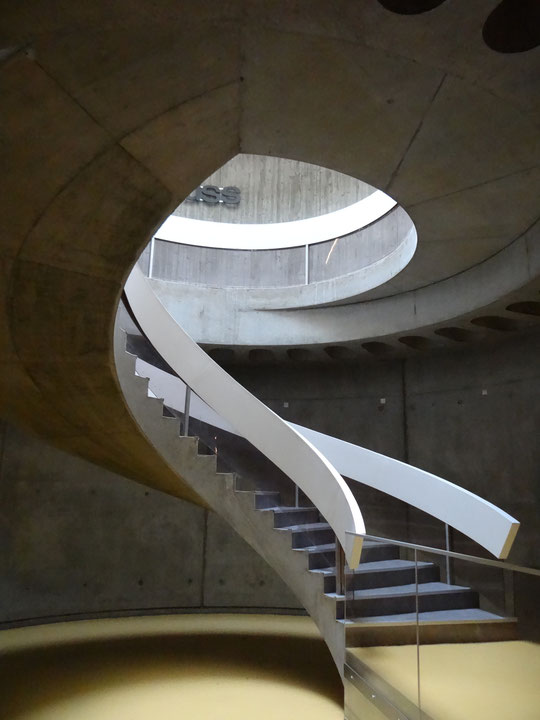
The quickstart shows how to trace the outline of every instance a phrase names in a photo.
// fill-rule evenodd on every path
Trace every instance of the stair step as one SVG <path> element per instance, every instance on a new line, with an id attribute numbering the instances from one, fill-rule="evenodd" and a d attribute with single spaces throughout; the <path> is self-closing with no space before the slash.
<path id="1" fill-rule="evenodd" d="M 255 508 L 260 510 L 264 510 L 274 508 L 279 506 L 280 498 L 280 493 L 277 491 L 254 491 Z"/>
<path id="2" fill-rule="evenodd" d="M 405 613 L 401 614 L 348 619 L 343 622 L 346 629 L 346 647 L 364 647 L 390 645 L 415 645 L 419 634 L 420 644 L 506 641 L 517 639 L 517 618 L 504 617 L 476 608 L 462 609 L 420 612 L 418 617 L 420 624 L 417 629 L 415 613 Z"/>
<path id="3" fill-rule="evenodd" d="M 486 621 L 509 622 L 515 622 L 516 618 L 505 617 L 477 608 L 465 608 L 461 609 L 456 609 L 419 612 L 418 617 L 420 623 L 486 622 Z M 365 625 L 388 624 L 401 623 L 405 624 L 410 623 L 416 624 L 416 612 L 411 612 L 392 615 L 386 615 L 352 618 L 348 618 L 345 622 L 347 625 L 352 624 Z"/>
<path id="4" fill-rule="evenodd" d="M 295 549 L 309 552 L 309 557 L 308 566 L 310 570 L 317 570 L 333 568 L 335 572 L 335 542 L 329 543 L 322 542 Z M 374 561 L 389 559 L 397 559 L 398 554 L 398 550 L 395 546 L 371 541 L 364 541 L 362 553 L 362 559 L 367 563 Z M 360 568 L 365 564 L 361 563 Z"/>
<path id="5" fill-rule="evenodd" d="M 415 583 L 403 584 L 405 585 L 359 589 L 354 592 L 354 599 L 394 597 L 404 595 L 415 595 L 417 587 Z M 422 595 L 434 593 L 448 593 L 456 591 L 471 590 L 466 586 L 451 585 L 441 582 L 428 582 L 418 584 L 418 594 Z"/>
<path id="6" fill-rule="evenodd" d="M 388 560 L 399 559 L 399 549 L 397 546 L 384 543 L 378 543 L 371 541 L 364 541 L 362 549 L 360 568 L 367 564 L 379 561 Z"/>
<path id="7" fill-rule="evenodd" d="M 318 544 L 301 548 L 295 548 L 298 550 L 309 552 L 308 563 L 309 570 L 315 570 L 327 568 L 332 568 L 335 572 L 335 543 Z"/>
<path id="8" fill-rule="evenodd" d="M 405 613 L 414 613 L 416 609 L 416 587 L 413 583 L 408 585 L 360 590 L 354 592 L 354 597 L 347 597 L 346 609 L 344 601 L 338 601 L 336 609 L 338 619 L 342 619 L 345 615 L 356 618 L 373 616 L 394 615 Z M 466 587 L 448 585 L 440 582 L 421 583 L 418 587 L 418 608 L 420 612 L 439 611 L 478 608 L 478 596 L 476 592 Z"/>
<path id="9" fill-rule="evenodd" d="M 348 591 L 404 585 L 415 582 L 415 563 L 411 561 L 396 559 L 362 563 L 355 572 L 347 574 L 346 580 Z M 435 582 L 440 579 L 440 571 L 438 566 L 430 562 L 418 562 L 418 579 L 420 583 Z M 324 593 L 334 593 L 336 587 L 335 568 L 333 573 L 327 571 L 324 582 Z"/>
<path id="10" fill-rule="evenodd" d="M 291 525 L 279 529 L 287 530 L 292 532 L 292 547 L 296 548 L 311 547 L 320 544 L 329 544 L 334 540 L 335 536 L 334 532 L 328 523 L 318 522 L 305 524 Z"/>
<path id="11" fill-rule="evenodd" d="M 274 516 L 274 527 L 282 529 L 286 527 L 317 523 L 319 522 L 319 511 L 314 507 L 281 507 L 277 508 L 273 508 Z"/>

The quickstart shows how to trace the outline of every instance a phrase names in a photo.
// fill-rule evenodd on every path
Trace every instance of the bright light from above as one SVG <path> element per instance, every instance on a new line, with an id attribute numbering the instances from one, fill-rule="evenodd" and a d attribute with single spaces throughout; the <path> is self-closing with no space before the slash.
<path id="1" fill-rule="evenodd" d="M 315 217 L 286 222 L 258 224 L 213 222 L 171 215 L 154 235 L 156 239 L 188 245 L 227 249 L 275 249 L 300 246 L 317 243 L 352 233 L 376 221 L 396 206 L 396 202 L 382 191 L 375 191 L 366 198 L 347 207 Z"/>

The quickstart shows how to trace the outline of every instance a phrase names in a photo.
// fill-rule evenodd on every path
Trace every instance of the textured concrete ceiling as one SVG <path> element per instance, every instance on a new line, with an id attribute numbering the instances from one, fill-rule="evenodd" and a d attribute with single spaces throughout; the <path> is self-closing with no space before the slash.
<path id="1" fill-rule="evenodd" d="M 112 358 L 112 324 L 125 276 L 154 229 L 197 184 L 239 151 L 293 158 L 348 173 L 390 193 L 410 214 L 418 228 L 419 248 L 414 261 L 392 286 L 392 294 L 431 285 L 508 251 L 504 264 L 511 268 L 512 248 L 539 216 L 540 164 L 540 49 L 508 55 L 491 51 L 482 40 L 482 24 L 498 3 L 493 0 L 455 0 L 421 15 L 402 16 L 385 10 L 376 0 L 229 2 L 134 2 L 24 0 L 0 3 L 0 95 L 2 102 L 0 201 L 0 346 L 2 411 L 65 448 L 142 481 L 193 499 L 140 435 L 121 398 Z M 529 281 L 540 271 L 531 265 Z"/>

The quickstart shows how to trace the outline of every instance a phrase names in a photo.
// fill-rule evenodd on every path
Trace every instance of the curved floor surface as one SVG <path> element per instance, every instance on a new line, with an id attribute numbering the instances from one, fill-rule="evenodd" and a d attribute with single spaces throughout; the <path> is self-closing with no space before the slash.
<path id="1" fill-rule="evenodd" d="M 432 720 L 540 720 L 540 643 L 525 641 L 466 643 L 422 645 L 420 649 L 420 686 L 422 709 Z M 354 648 L 348 652 L 355 657 L 412 703 L 416 703 L 418 688 L 417 666 L 413 654 L 417 649 L 413 646 Z"/>
<path id="2" fill-rule="evenodd" d="M 203 720 L 285 720 L 307 717 L 311 720 L 343 720 L 342 685 L 330 655 L 314 624 L 309 618 L 265 615 L 183 615 L 171 616 L 93 620 L 7 630 L 0 632 L 0 692 L 3 720 L 174 720 L 181 718 Z"/>

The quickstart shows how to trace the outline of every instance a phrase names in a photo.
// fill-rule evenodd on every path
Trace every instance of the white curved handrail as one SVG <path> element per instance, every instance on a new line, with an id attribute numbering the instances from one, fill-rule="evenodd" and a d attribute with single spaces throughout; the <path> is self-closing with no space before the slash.
<path id="1" fill-rule="evenodd" d="M 162 305 L 139 268 L 135 266 L 125 286 L 125 291 L 134 314 L 151 343 L 173 370 L 209 405 L 232 425 L 238 433 L 249 441 L 295 482 L 321 512 L 334 531 L 343 548 L 350 567 L 355 568 L 359 563 L 365 526 L 359 507 L 351 491 L 341 476 L 322 454 L 310 442 L 252 395 L 221 368 L 182 329 Z"/>
<path id="2" fill-rule="evenodd" d="M 519 528 L 519 522 L 507 513 L 479 496 L 437 476 L 402 462 L 328 435 L 295 424 L 288 423 L 322 453 L 342 475 L 395 497 L 445 522 L 472 539 L 501 560 L 507 557 Z M 185 387 L 181 380 L 139 359 L 136 366 L 139 373 L 150 378 L 150 387 L 153 393 L 164 400 L 168 406 L 183 412 Z M 196 397 L 191 398 L 191 413 L 193 417 L 230 432 L 235 430 Z"/>
<path id="3" fill-rule="evenodd" d="M 384 492 L 426 512 L 451 526 L 469 537 L 500 559 L 507 557 L 516 536 L 520 523 L 506 512 L 479 496 L 449 481 L 410 465 L 367 449 L 301 426 L 289 423 L 324 454 L 342 475 Z"/>
<path id="4" fill-rule="evenodd" d="M 277 249 L 317 243 L 352 233 L 376 221 L 396 206 L 396 202 L 382 191 L 376 191 L 367 197 L 342 209 L 318 216 L 301 220 L 261 224 L 212 222 L 207 220 L 200 220 L 171 215 L 156 232 L 154 238 L 166 241 L 212 248 L 241 249 Z"/>

